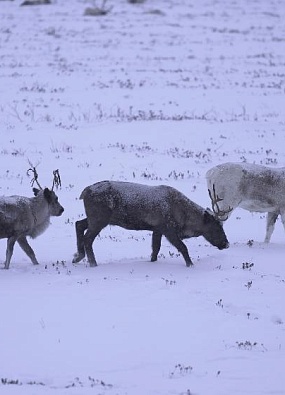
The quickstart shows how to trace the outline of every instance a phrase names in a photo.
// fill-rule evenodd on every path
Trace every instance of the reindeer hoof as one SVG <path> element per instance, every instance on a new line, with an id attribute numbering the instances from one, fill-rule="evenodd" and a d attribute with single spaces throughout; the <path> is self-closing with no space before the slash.
<path id="1" fill-rule="evenodd" d="M 92 262 L 91 264 L 90 262 L 90 267 L 94 267 L 98 266 L 96 262 Z"/>
<path id="2" fill-rule="evenodd" d="M 85 254 L 81 253 L 78 253 L 74 254 L 74 259 L 73 257 L 72 263 L 77 263 L 81 261 L 85 256 Z"/>

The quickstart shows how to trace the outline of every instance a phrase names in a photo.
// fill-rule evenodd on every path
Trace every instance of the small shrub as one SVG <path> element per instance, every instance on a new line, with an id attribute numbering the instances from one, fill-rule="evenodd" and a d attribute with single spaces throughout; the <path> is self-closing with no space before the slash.
<path id="1" fill-rule="evenodd" d="M 243 270 L 247 269 L 251 270 L 251 269 L 254 265 L 254 263 L 247 262 L 243 262 L 242 265 L 242 269 L 245 269 Z"/>
<path id="2" fill-rule="evenodd" d="M 216 301 L 216 306 L 223 308 L 224 307 L 222 301 L 222 299 L 219 299 L 217 303 Z"/>
<path id="3" fill-rule="evenodd" d="M 254 243 L 254 241 L 255 240 L 252 239 L 248 240 L 247 245 L 250 247 L 252 247 Z"/>
<path id="4" fill-rule="evenodd" d="M 169 375 L 170 378 L 181 377 L 185 376 L 192 373 L 193 367 L 191 366 L 185 366 L 184 364 L 180 364 L 180 363 L 176 365 L 174 369 Z"/>
<path id="5" fill-rule="evenodd" d="M 141 4 L 147 1 L 145 0 L 127 0 L 128 3 L 133 4 Z"/>
<path id="6" fill-rule="evenodd" d="M 247 289 L 249 290 L 252 286 L 252 282 L 253 284 L 252 280 L 250 281 L 248 281 L 246 285 L 245 283 L 245 287 L 249 288 Z"/>
<path id="7" fill-rule="evenodd" d="M 23 6 L 36 5 L 40 5 L 51 4 L 51 0 L 26 0 L 20 5 Z"/>
<path id="8" fill-rule="evenodd" d="M 111 11 L 113 7 L 112 6 L 107 8 L 106 5 L 106 4 L 108 0 L 103 0 L 101 4 L 101 6 L 96 5 L 96 1 L 94 0 L 93 3 L 94 5 L 95 6 L 86 8 L 84 14 L 86 16 L 102 16 L 106 15 Z"/>
<path id="9" fill-rule="evenodd" d="M 258 343 L 256 342 L 253 343 L 247 340 L 248 341 L 243 342 L 239 342 L 237 341 L 236 343 L 238 348 L 244 350 L 251 350 L 255 347 L 256 347 Z"/>

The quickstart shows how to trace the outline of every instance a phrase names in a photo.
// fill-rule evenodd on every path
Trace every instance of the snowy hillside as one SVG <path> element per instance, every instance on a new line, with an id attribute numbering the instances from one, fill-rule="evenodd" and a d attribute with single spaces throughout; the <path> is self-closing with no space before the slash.
<path id="1" fill-rule="evenodd" d="M 255 163 L 276 167 L 285 166 L 285 50 L 285 8 L 281 0 L 227 1 L 147 0 L 141 4 L 132 4 L 125 0 L 109 0 L 105 5 L 114 7 L 107 15 L 98 17 L 84 16 L 84 10 L 92 4 L 84 0 L 54 1 L 49 5 L 20 7 L 21 1 L 0 1 L 0 195 L 32 195 L 30 179 L 26 174 L 30 161 L 37 166 L 40 184 L 51 187 L 53 169 L 59 169 L 63 187 L 56 192 L 65 210 L 40 237 L 30 242 L 41 265 L 33 266 L 22 250 L 16 245 L 9 270 L 0 270 L 0 346 L 0 392 L 6 395 L 54 394 L 83 395 L 256 395 L 285 394 L 284 362 L 285 358 L 285 263 L 285 237 L 282 222 L 278 220 L 270 244 L 264 244 L 266 216 L 237 209 L 223 227 L 231 244 L 229 249 L 220 251 L 200 237 L 185 241 L 195 267 L 187 268 L 182 257 L 164 237 L 158 262 L 150 263 L 151 234 L 107 226 L 93 244 L 98 266 L 91 269 L 86 262 L 71 264 L 76 245 L 74 223 L 84 215 L 83 203 L 78 198 L 84 187 L 104 179 L 129 181 L 153 185 L 164 184 L 173 186 L 203 207 L 211 206 L 205 180 L 205 172 L 216 164 L 231 161 Z M 1 262 L 5 261 L 6 239 L 1 239 Z"/>

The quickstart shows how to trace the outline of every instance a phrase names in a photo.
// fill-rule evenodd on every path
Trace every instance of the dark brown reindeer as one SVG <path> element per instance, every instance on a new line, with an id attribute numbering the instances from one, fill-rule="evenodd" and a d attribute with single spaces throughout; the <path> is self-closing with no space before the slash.
<path id="1" fill-rule="evenodd" d="M 6 259 L 3 268 L 8 269 L 9 267 L 15 243 L 16 241 L 31 260 L 33 264 L 38 264 L 35 254 L 27 240 L 27 236 L 35 238 L 44 232 L 49 225 L 51 216 L 59 216 L 63 213 L 64 209 L 60 204 L 56 195 L 53 189 L 61 184 L 60 176 L 58 170 L 53 171 L 53 184 L 51 189 L 41 187 L 38 181 L 38 174 L 35 167 L 32 167 L 27 173 L 33 172 L 34 177 L 31 182 L 32 186 L 36 183 L 39 189 L 33 187 L 34 197 L 30 198 L 16 195 L 7 197 L 0 197 L 0 238 L 8 238 L 7 242 Z"/>
<path id="2" fill-rule="evenodd" d="M 181 240 L 188 238 L 202 236 L 213 245 L 221 249 L 227 248 L 229 244 L 221 223 L 210 213 L 189 199 L 177 190 L 171 187 L 163 185 L 157 186 L 150 186 L 134 183 L 110 181 L 102 181 L 85 188 L 81 194 L 80 199 L 83 199 L 87 217 L 76 222 L 77 252 L 74 256 L 73 263 L 81 261 L 86 255 L 91 267 L 97 265 L 92 246 L 94 240 L 101 230 L 108 225 L 115 225 L 132 230 L 147 230 L 152 231 L 152 250 L 151 261 L 156 261 L 161 245 L 161 240 L 163 235 L 173 244 L 182 255 L 188 267 L 193 264 L 189 256 L 187 247 Z"/>

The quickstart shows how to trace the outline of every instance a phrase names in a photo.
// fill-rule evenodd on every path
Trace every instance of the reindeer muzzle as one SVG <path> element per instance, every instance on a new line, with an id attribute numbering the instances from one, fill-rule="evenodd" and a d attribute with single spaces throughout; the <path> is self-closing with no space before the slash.
<path id="1" fill-rule="evenodd" d="M 217 248 L 220 250 L 229 248 L 230 245 L 229 242 L 227 242 Z"/>
<path id="2" fill-rule="evenodd" d="M 64 209 L 62 206 L 59 211 L 58 216 L 61 216 L 64 211 Z"/>

